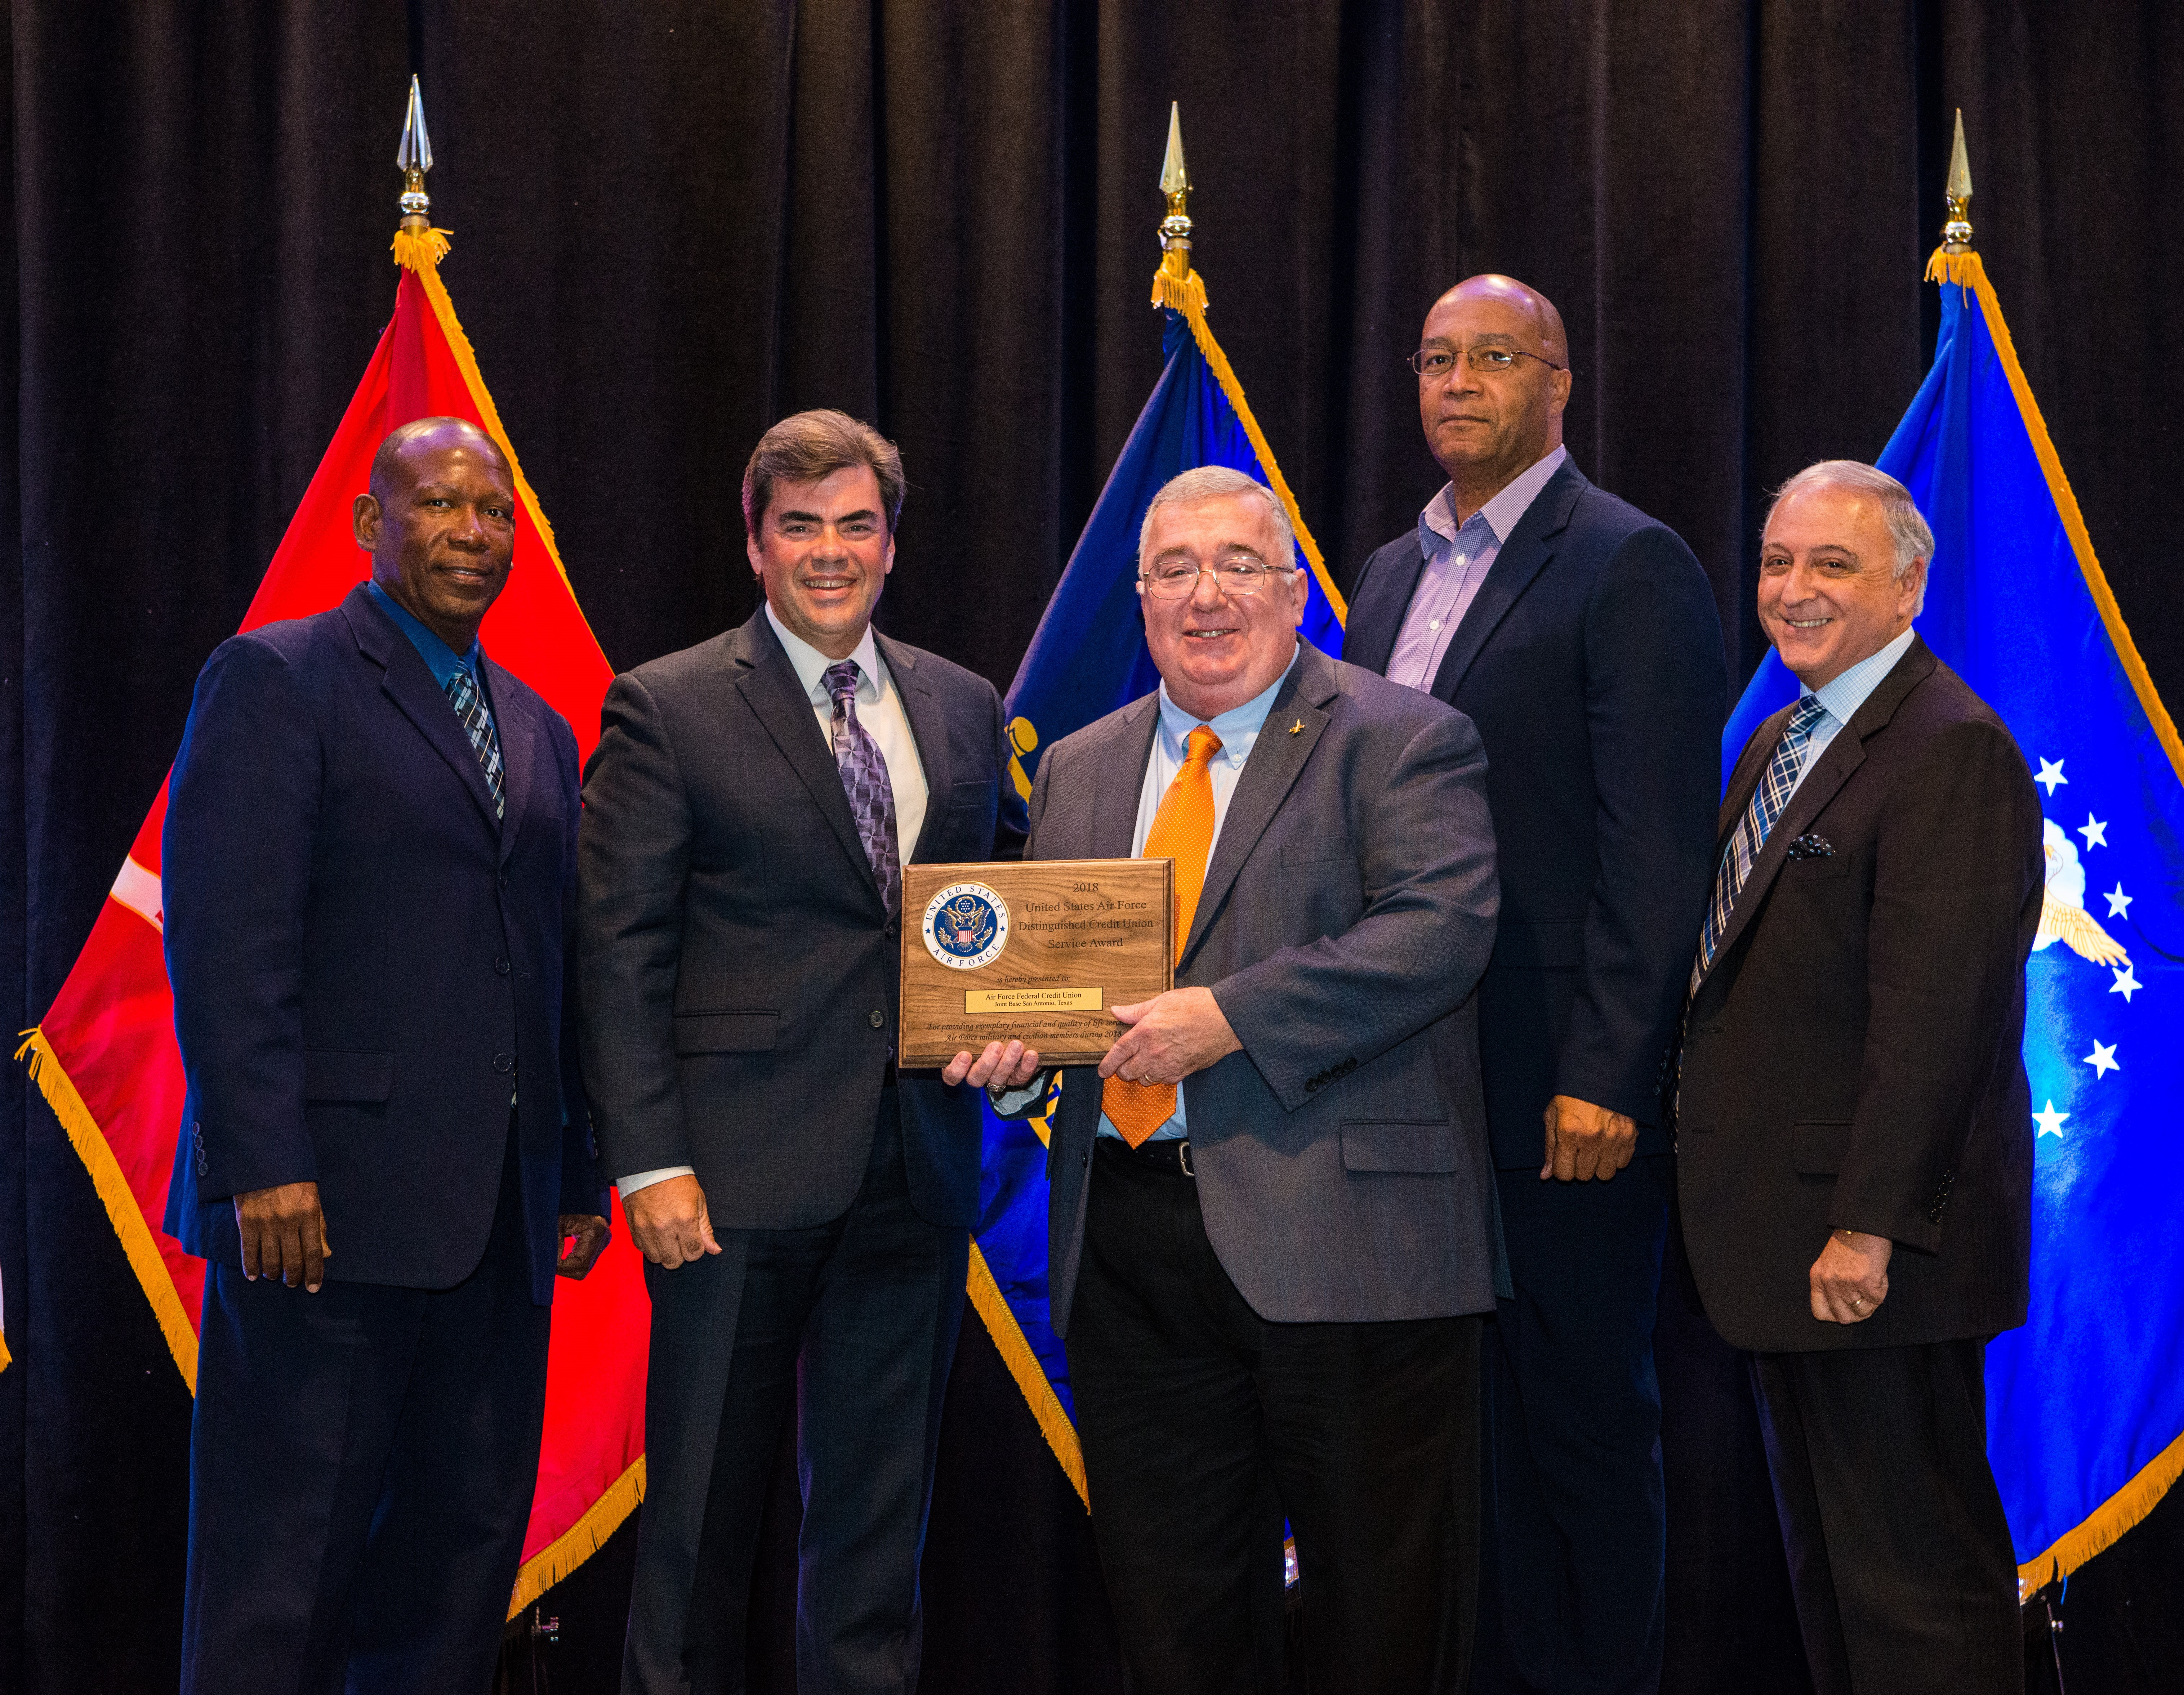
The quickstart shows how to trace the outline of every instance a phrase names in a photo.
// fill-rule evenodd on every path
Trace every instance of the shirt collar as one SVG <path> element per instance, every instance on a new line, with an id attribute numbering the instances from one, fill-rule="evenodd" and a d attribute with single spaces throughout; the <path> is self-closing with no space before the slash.
<path id="1" fill-rule="evenodd" d="M 1541 490 L 1569 457 L 1566 446 L 1559 446 L 1520 474 L 1482 506 L 1471 522 L 1483 518 L 1498 544 L 1504 544 Z M 1461 528 L 1456 520 L 1451 484 L 1445 484 L 1421 512 L 1421 546 L 1430 550 L 1433 536 L 1453 543 Z"/>
<path id="2" fill-rule="evenodd" d="M 1186 712 L 1173 701 L 1163 681 L 1159 690 L 1161 733 L 1170 757 L 1179 763 L 1186 758 L 1189 733 L 1201 723 L 1207 723 L 1222 742 L 1222 750 L 1216 757 L 1239 770 L 1245 763 L 1277 695 L 1295 669 L 1302 652 L 1300 642 L 1297 654 L 1273 684 L 1254 698 L 1207 721 Z"/>
<path id="3" fill-rule="evenodd" d="M 1818 690 L 1801 687 L 1801 696 L 1814 695 L 1828 714 L 1846 727 L 1855 713 L 1902 659 L 1914 638 L 1915 631 L 1909 627 L 1871 655 L 1851 667 Z"/>
<path id="4" fill-rule="evenodd" d="M 824 673 L 838 661 L 829 659 L 786 627 L 768 601 L 765 614 L 806 693 L 815 706 L 832 706 L 832 698 L 824 681 Z M 878 700 L 882 673 L 871 625 L 867 623 L 850 658 L 861 669 L 856 698 L 868 704 Z"/>
<path id="5" fill-rule="evenodd" d="M 382 609 L 389 615 L 425 661 L 443 692 L 458 673 L 467 671 L 475 681 L 479 680 L 482 648 L 475 638 L 467 653 L 459 655 L 438 636 L 393 597 L 375 581 L 367 578 L 366 586 Z"/>

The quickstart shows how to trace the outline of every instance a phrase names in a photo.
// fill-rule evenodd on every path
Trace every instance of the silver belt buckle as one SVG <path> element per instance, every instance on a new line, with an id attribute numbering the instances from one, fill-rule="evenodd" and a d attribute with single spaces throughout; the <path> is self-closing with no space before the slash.
<path id="1" fill-rule="evenodd" d="M 1190 1145 L 1188 1137 L 1178 1140 L 1178 1154 L 1183 1175 L 1195 1179 L 1195 1174 L 1191 1164 L 1190 1152 Z"/>

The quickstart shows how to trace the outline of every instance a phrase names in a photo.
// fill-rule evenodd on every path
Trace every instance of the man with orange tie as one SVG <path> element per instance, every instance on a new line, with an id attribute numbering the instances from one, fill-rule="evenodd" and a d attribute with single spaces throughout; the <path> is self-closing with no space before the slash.
<path id="1" fill-rule="evenodd" d="M 1123 1028 L 1100 1064 L 1067 1070 L 1050 1143 L 1051 1313 L 1066 1341 L 1100 1559 L 1135 1692 L 1204 1695 L 1262 1688 L 1270 1618 L 1279 1618 L 1283 1516 L 1296 1540 L 1309 1681 L 1315 1691 L 1424 1692 L 1442 1678 L 1475 1570 L 1477 1509 L 1432 1484 L 1476 1464 L 1479 1316 L 1493 1309 L 1497 1252 L 1473 992 L 1492 947 L 1498 897 L 1481 742 L 1468 720 L 1437 700 L 1323 656 L 1295 634 L 1306 597 L 1284 508 L 1261 484 L 1215 466 L 1184 473 L 1156 495 L 1140 536 L 1139 593 L 1161 688 L 1056 744 L 1041 763 L 1031 803 L 1034 857 L 1174 859 L 1178 986 L 1113 1014 Z M 1005 1114 L 1030 1109 L 1041 1079 L 994 1098 Z"/>

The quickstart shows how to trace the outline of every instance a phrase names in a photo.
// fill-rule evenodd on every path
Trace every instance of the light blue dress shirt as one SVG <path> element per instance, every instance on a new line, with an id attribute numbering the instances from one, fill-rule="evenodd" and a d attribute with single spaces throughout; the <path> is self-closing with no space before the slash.
<path id="1" fill-rule="evenodd" d="M 1790 792 L 1792 796 L 1830 743 L 1907 652 L 1916 634 L 1908 627 L 1901 634 L 1818 690 L 1801 687 L 1800 697 L 1816 696 L 1824 711 L 1812 730 L 1808 753 Z"/>
<path id="2" fill-rule="evenodd" d="M 1391 680 L 1429 693 L 1452 636 L 1503 545 L 1545 486 L 1569 457 L 1560 445 L 1507 485 L 1460 526 L 1456 518 L 1451 485 L 1446 484 L 1420 514 L 1418 536 L 1424 563 L 1384 673 Z"/>
<path id="3" fill-rule="evenodd" d="M 1159 725 L 1142 782 L 1131 853 L 1139 858 L 1168 789 L 1187 759 L 1189 735 L 1202 722 L 1208 722 L 1223 745 L 1207 768 L 1215 807 L 1214 829 L 1208 847 L 1208 864 L 1218 839 L 1234 789 L 1274 700 L 1295 664 L 1295 658 L 1279 679 L 1253 699 L 1209 720 L 1200 720 L 1174 704 L 1163 682 L 1159 692 Z M 1150 1139 L 1179 1139 L 1187 1134 L 1183 1088 L 1178 1086 L 1176 1112 Z M 1097 1129 L 1100 1136 L 1118 1137 L 1120 1133 L 1103 1113 Z"/>

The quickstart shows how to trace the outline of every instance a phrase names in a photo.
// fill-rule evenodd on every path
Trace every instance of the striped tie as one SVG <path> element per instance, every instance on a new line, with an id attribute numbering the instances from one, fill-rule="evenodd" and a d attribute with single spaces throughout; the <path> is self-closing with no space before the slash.
<path id="1" fill-rule="evenodd" d="M 1691 1009 L 1703 975 L 1713 963 L 1737 898 L 1763 846 L 1795 787 L 1808 756 L 1813 730 L 1825 710 L 1816 696 L 1804 695 L 1784 729 L 1765 773 L 1722 857 L 1673 1043 L 1663 1058 L 1662 1071 L 1667 1086 L 1668 1129 L 1674 1146 L 1680 1125 L 1681 1075 Z"/>
<path id="2" fill-rule="evenodd" d="M 469 667 L 461 666 L 445 685 L 445 691 L 471 742 L 493 798 L 496 817 L 504 819 L 504 784 L 503 760 L 493 721 Z"/>
<path id="3" fill-rule="evenodd" d="M 1200 725 L 1190 733 L 1185 762 L 1169 786 L 1146 837 L 1140 858 L 1173 859 L 1173 957 L 1179 962 L 1203 886 L 1213 836 L 1216 809 L 1208 767 L 1223 744 L 1210 725 Z M 1139 1147 L 1175 1115 L 1177 1085 L 1126 1082 L 1119 1075 L 1109 1077 L 1103 1086 L 1102 1110 L 1129 1147 Z"/>
<path id="4" fill-rule="evenodd" d="M 1808 694 L 1802 698 L 1786 723 L 1764 774 L 1722 856 L 1703 927 L 1690 985 L 1692 993 L 1714 959 L 1739 894 L 1773 826 L 1794 790 L 1807 759 L 1814 728 L 1825 710 L 1816 695 Z"/>

